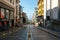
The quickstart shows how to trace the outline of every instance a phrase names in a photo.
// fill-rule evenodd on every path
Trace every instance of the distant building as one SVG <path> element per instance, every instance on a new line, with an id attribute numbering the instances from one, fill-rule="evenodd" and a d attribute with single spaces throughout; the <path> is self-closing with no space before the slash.
<path id="1" fill-rule="evenodd" d="M 35 20 L 36 15 L 37 14 L 33 13 L 32 20 L 33 23 L 35 23 L 35 22 L 36 18 Z"/>
<path id="2" fill-rule="evenodd" d="M 22 14 L 22 18 L 24 25 L 27 21 L 27 16 L 25 12 L 23 12 Z"/>
<path id="3" fill-rule="evenodd" d="M 19 7 L 19 18 L 21 24 L 22 22 L 22 18 L 23 8 L 20 4 Z"/>
<path id="4" fill-rule="evenodd" d="M 36 7 L 32 17 L 32 22 L 35 23 L 37 22 L 38 12 L 38 11 Z"/>

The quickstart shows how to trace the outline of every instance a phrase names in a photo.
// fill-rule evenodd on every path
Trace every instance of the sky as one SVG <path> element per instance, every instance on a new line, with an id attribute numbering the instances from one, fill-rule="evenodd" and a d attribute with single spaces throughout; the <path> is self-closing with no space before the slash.
<path id="1" fill-rule="evenodd" d="M 36 6 L 37 8 L 37 0 L 20 0 L 20 5 L 24 7 L 23 9 L 23 13 L 24 11 L 27 15 L 29 20 L 31 20 L 35 9 Z"/>

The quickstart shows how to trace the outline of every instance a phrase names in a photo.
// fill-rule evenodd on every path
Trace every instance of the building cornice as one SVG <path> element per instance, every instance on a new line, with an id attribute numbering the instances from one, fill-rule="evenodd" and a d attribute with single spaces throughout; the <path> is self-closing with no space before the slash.
<path id="1" fill-rule="evenodd" d="M 9 1 L 4 0 L 0 0 L 0 2 L 12 8 L 15 8 L 12 3 L 7 2 Z"/>

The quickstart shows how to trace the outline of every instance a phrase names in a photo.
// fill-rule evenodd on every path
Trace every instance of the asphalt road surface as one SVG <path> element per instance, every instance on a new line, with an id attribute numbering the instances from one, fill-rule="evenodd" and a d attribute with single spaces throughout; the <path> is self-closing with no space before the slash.
<path id="1" fill-rule="evenodd" d="M 7 36 L 3 38 L 4 37 L 0 37 L 0 40 L 27 40 L 27 27 L 25 28 L 23 28 L 18 31 L 14 33 L 10 34 Z"/>
<path id="2" fill-rule="evenodd" d="M 30 32 L 29 33 L 31 37 L 29 40 L 60 40 L 60 39 L 46 32 L 41 30 L 36 27 L 35 27 L 32 25 L 28 25 L 24 28 L 23 28 L 16 32 L 8 35 L 5 37 L 4 38 L 0 37 L 0 40 L 28 40 L 29 36 L 28 38 L 28 29 Z"/>
<path id="3" fill-rule="evenodd" d="M 60 40 L 60 39 L 48 33 L 37 28 L 32 25 L 29 26 L 31 35 L 32 40 Z"/>

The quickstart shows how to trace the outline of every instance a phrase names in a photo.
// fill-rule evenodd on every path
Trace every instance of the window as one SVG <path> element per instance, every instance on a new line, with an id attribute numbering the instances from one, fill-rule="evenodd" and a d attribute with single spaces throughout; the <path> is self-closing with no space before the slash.
<path id="1" fill-rule="evenodd" d="M 47 20 L 50 20 L 50 16 L 47 16 Z"/>
<path id="2" fill-rule="evenodd" d="M 14 0 L 13 0 L 13 4 L 14 4 Z"/>
<path id="3" fill-rule="evenodd" d="M 1 13 L 1 17 L 0 18 L 5 18 L 4 10 L 5 9 L 1 8 L 1 12 L 0 13 Z"/>
<path id="4" fill-rule="evenodd" d="M 6 0 L 9 1 L 10 3 L 10 0 Z"/>
<path id="5" fill-rule="evenodd" d="M 11 3 L 14 4 L 14 0 L 10 0 Z"/>
<path id="6" fill-rule="evenodd" d="M 58 15 L 59 21 L 60 19 L 60 10 L 59 8 Z"/>
<path id="7" fill-rule="evenodd" d="M 12 11 L 10 11 L 10 19 L 13 19 L 14 16 Z"/>
<path id="8" fill-rule="evenodd" d="M 6 18 L 9 19 L 9 10 L 6 10 Z"/>

